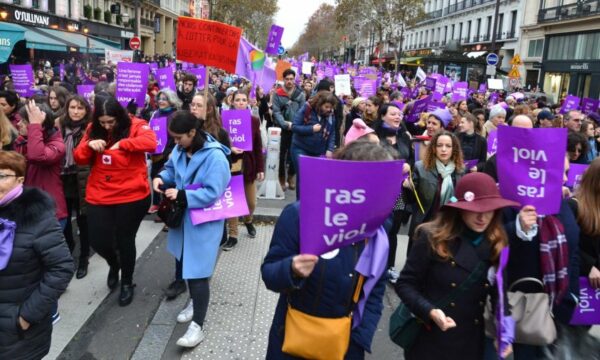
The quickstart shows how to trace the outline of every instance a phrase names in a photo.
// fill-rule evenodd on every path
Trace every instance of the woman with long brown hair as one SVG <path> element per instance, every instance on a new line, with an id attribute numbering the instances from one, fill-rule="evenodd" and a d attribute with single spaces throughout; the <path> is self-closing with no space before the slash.
<path id="1" fill-rule="evenodd" d="M 499 295 L 491 291 L 488 270 L 499 263 L 500 254 L 509 242 L 503 226 L 501 208 L 520 205 L 502 198 L 493 179 L 485 173 L 472 173 L 465 176 L 457 183 L 456 196 L 441 208 L 433 221 L 418 227 L 413 248 L 394 288 L 404 304 L 424 325 L 412 345 L 405 349 L 405 359 L 447 359 L 478 360 L 483 358 L 485 337 L 483 315 L 487 295 Z M 504 358 L 512 351 L 511 343 L 514 336 L 507 325 L 504 330 L 501 340 Z M 507 308 L 499 308 L 506 322 L 510 322 Z M 500 295 L 505 299 L 504 292 Z"/>

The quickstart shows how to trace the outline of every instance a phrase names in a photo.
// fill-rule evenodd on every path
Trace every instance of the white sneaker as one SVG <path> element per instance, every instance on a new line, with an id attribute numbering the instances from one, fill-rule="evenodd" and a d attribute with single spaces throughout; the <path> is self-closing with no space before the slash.
<path id="1" fill-rule="evenodd" d="M 177 318 L 177 322 L 181 323 L 185 323 L 191 321 L 193 317 L 193 300 L 190 299 L 190 300 L 187 306 L 178 314 Z"/>
<path id="2" fill-rule="evenodd" d="M 388 280 L 391 282 L 389 283 L 395 284 L 397 281 L 399 277 L 399 271 L 394 267 L 392 267 L 388 269 Z"/>
<path id="3" fill-rule="evenodd" d="M 191 348 L 197 346 L 204 339 L 205 335 L 200 325 L 192 321 L 189 326 L 186 332 L 182 337 L 177 340 L 176 344 L 183 347 L 189 347 Z"/>

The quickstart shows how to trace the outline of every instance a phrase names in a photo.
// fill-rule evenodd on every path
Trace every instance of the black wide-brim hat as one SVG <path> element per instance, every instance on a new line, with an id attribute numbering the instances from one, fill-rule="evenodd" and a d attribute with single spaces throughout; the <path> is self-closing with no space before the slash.
<path id="1" fill-rule="evenodd" d="M 455 190 L 455 194 L 445 206 L 479 213 L 483 212 L 494 211 L 501 208 L 508 207 L 521 207 L 520 203 L 510 200 L 502 198 L 497 187 L 495 182 L 492 177 L 484 173 L 470 173 L 461 178 L 458 183 Z"/>

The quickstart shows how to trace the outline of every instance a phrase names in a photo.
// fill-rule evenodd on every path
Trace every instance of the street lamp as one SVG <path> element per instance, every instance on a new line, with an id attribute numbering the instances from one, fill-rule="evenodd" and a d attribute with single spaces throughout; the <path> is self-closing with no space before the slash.
<path id="1" fill-rule="evenodd" d="M 8 17 L 8 13 L 5 9 L 1 9 L 0 12 L 0 19 L 1 17 L 3 21 L 4 20 Z"/>
<path id="2" fill-rule="evenodd" d="M 88 32 L 89 34 L 89 30 L 86 25 L 83 29 L 86 39 L 86 57 L 88 69 L 89 69 L 89 50 L 90 46 L 89 37 Z"/>

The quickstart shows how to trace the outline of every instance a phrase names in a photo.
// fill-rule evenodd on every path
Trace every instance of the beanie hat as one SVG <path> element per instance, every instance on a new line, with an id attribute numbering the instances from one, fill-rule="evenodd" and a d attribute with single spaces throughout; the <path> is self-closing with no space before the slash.
<path id="1" fill-rule="evenodd" d="M 434 117 L 439 120 L 442 124 L 443 128 L 446 128 L 451 121 L 452 119 L 452 115 L 448 109 L 446 108 L 439 108 L 429 113 L 429 115 Z"/>
<path id="2" fill-rule="evenodd" d="M 491 119 L 497 116 L 502 116 L 506 117 L 506 110 L 500 105 L 496 105 L 491 108 L 489 116 L 489 119 Z"/>
<path id="3" fill-rule="evenodd" d="M 356 108 L 361 102 L 365 102 L 366 100 L 366 98 L 362 97 L 356 97 L 352 102 L 352 108 Z"/>
<path id="4" fill-rule="evenodd" d="M 368 127 L 362 119 L 357 118 L 353 120 L 352 127 L 348 131 L 344 141 L 344 145 L 347 145 L 352 142 L 363 136 L 374 132 L 373 128 Z"/>

